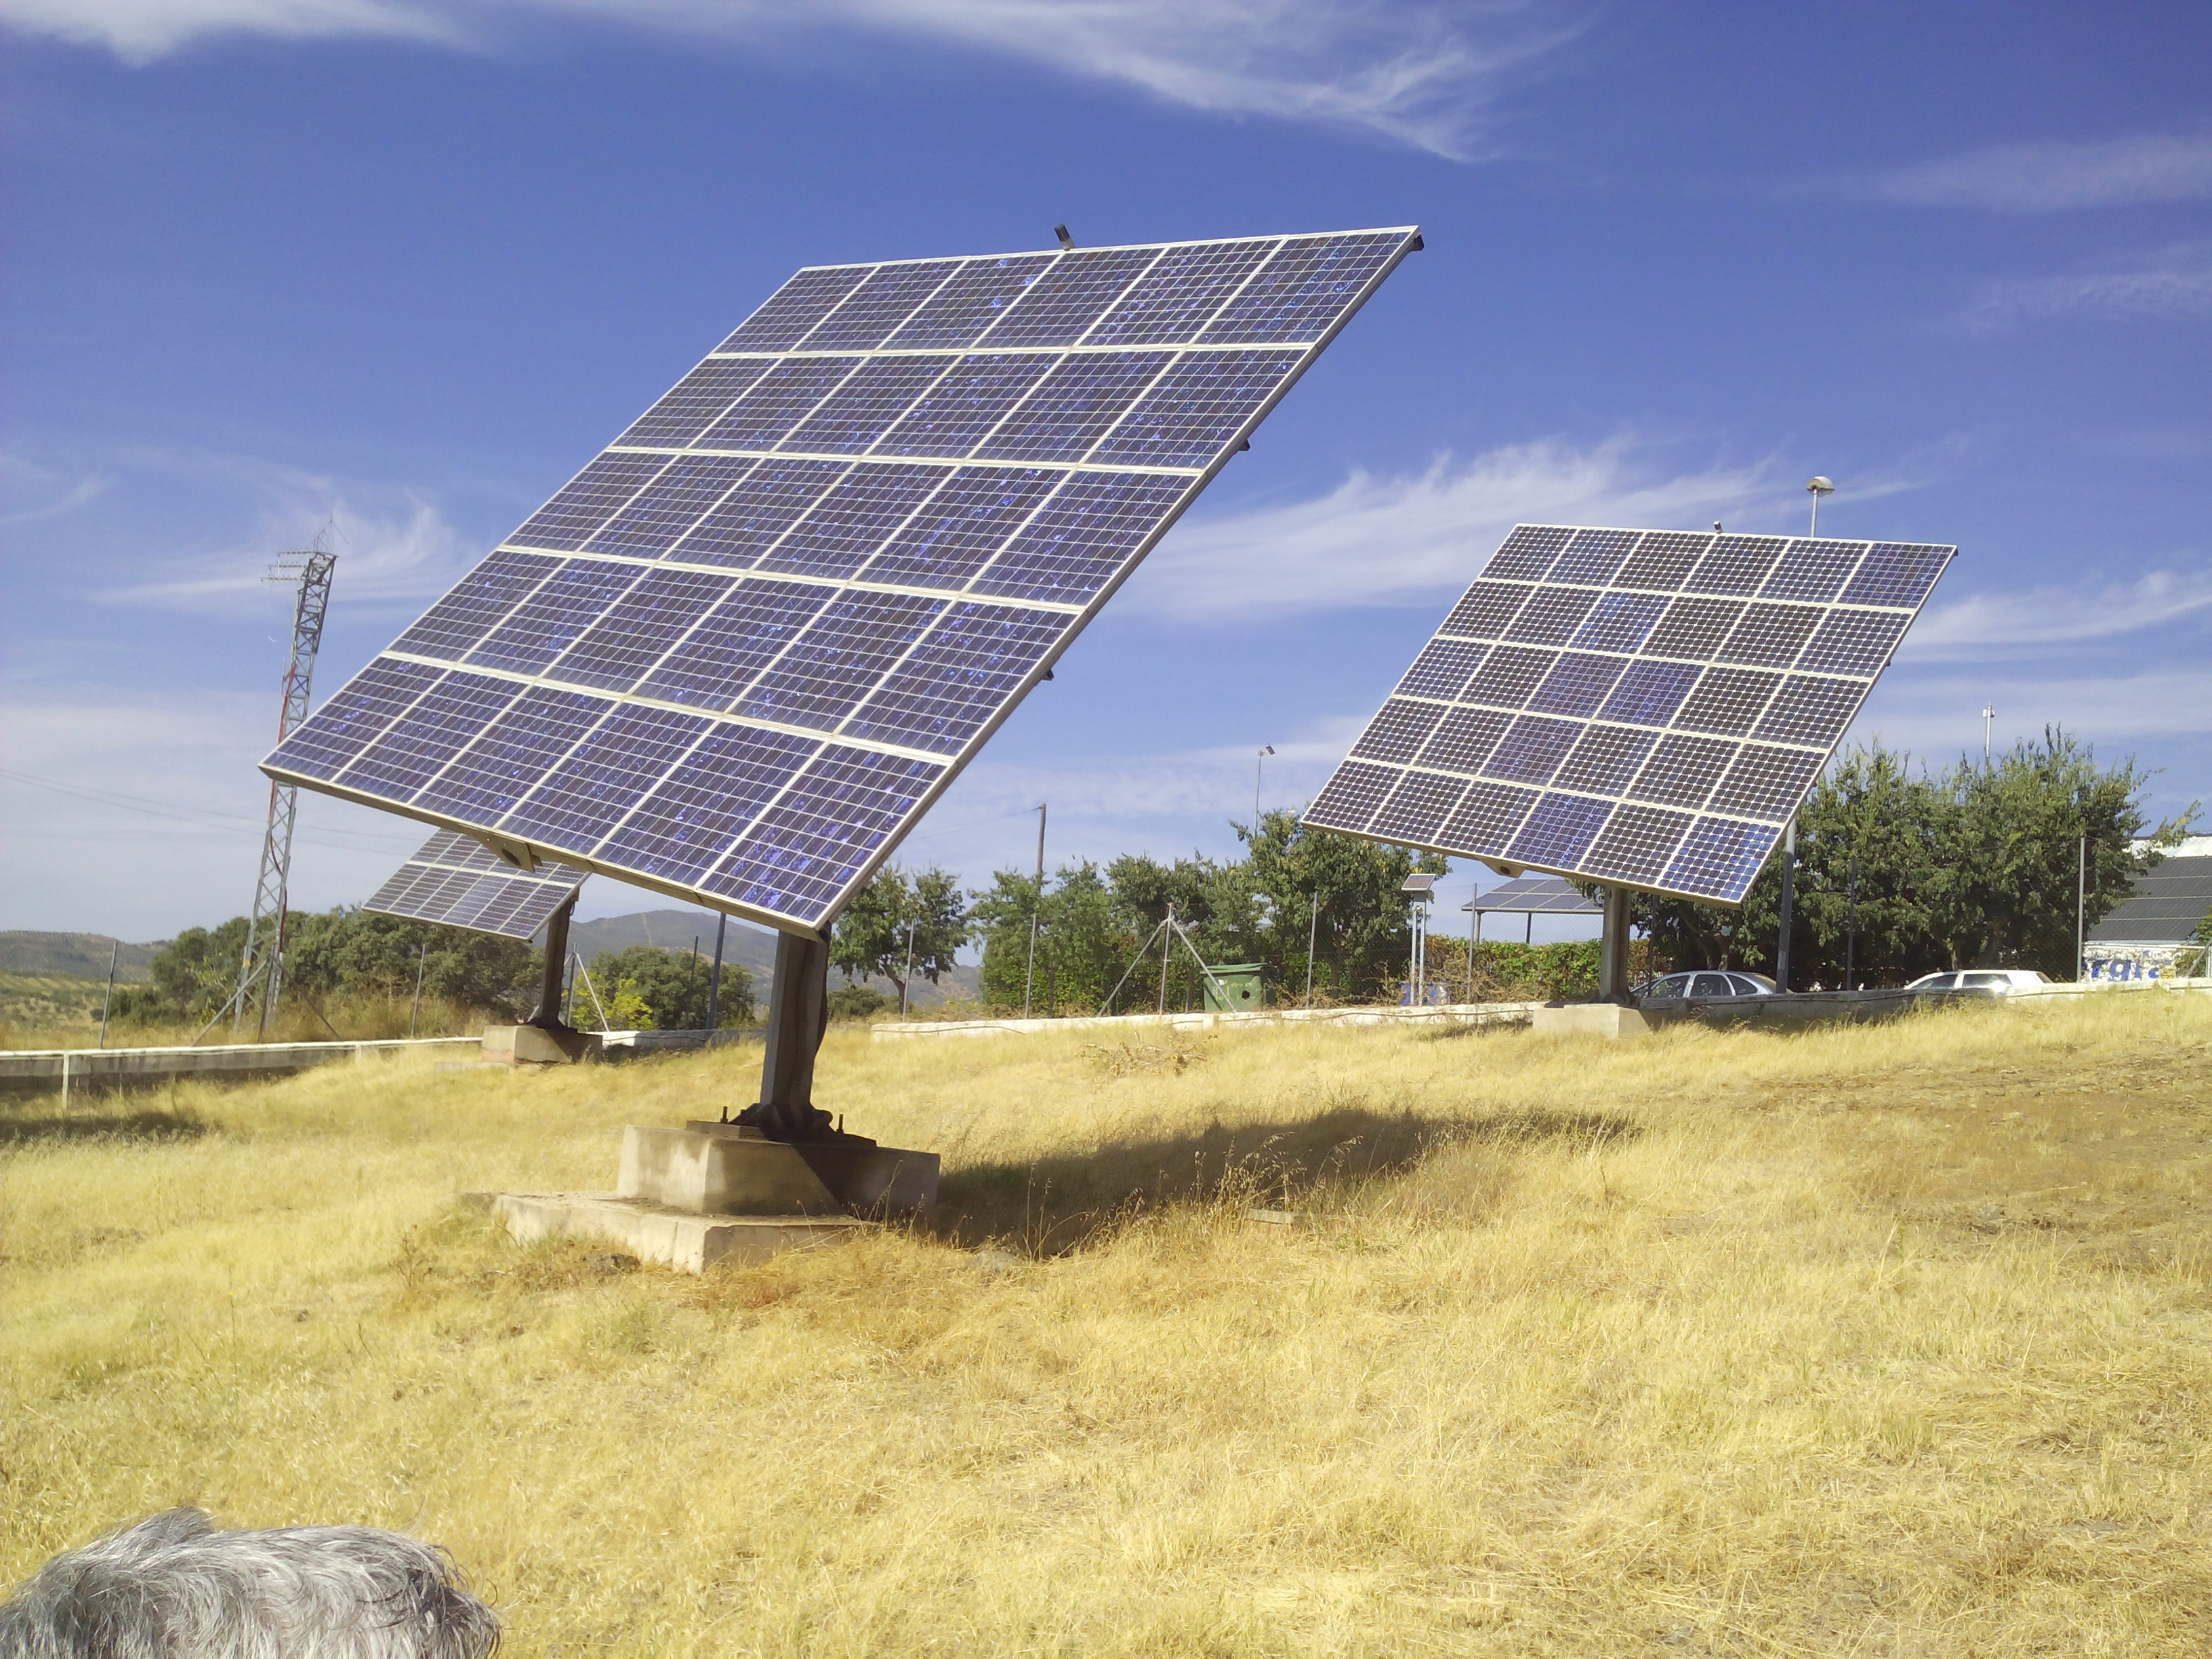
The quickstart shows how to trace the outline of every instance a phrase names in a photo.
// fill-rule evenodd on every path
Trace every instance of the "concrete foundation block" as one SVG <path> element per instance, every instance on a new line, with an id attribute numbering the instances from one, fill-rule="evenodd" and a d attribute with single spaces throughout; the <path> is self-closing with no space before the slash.
<path id="1" fill-rule="evenodd" d="M 658 1126 L 629 1126 L 624 1133 L 617 1189 L 619 1196 L 675 1210 L 704 1214 L 799 1215 L 930 1212 L 937 1202 L 939 1171 L 938 1155 L 879 1146 L 862 1138 L 799 1145 L 769 1140 L 754 1128 L 696 1121 L 680 1129 Z"/>
<path id="2" fill-rule="evenodd" d="M 484 1061 L 506 1065 L 559 1065 L 599 1060 L 602 1041 L 597 1035 L 577 1032 L 555 1033 L 531 1024 L 488 1026 L 483 1035 L 481 1054 Z"/>
<path id="3" fill-rule="evenodd" d="M 607 1240 L 645 1261 L 696 1273 L 719 1264 L 749 1265 L 764 1261 L 785 1250 L 843 1242 L 877 1224 L 846 1216 L 765 1217 L 696 1214 L 668 1209 L 604 1193 L 498 1194 L 490 1205 L 517 1243 L 527 1243 L 551 1237 L 571 1236 Z"/>
<path id="4" fill-rule="evenodd" d="M 1531 1030 L 1539 1033 L 1582 1034 L 1613 1039 L 1644 1036 L 1658 1030 L 1658 1021 L 1641 1010 L 1613 1004 L 1593 1003 L 1540 1006 L 1532 1011 Z"/>

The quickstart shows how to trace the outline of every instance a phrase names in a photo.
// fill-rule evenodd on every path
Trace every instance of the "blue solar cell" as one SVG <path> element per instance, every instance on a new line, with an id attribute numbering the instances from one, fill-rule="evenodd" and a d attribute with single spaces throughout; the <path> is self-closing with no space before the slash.
<path id="1" fill-rule="evenodd" d="M 1643 648 L 1668 601 L 1655 594 L 1612 592 L 1602 594 L 1571 638 L 1571 645 L 1590 650 L 1634 653 Z"/>
<path id="2" fill-rule="evenodd" d="M 1747 608 L 1740 600 L 1705 598 L 1685 598 L 1674 600 L 1642 649 L 1650 656 L 1679 658 L 1704 662 L 1712 660 Z"/>
<path id="3" fill-rule="evenodd" d="M 1320 827 L 1363 832 L 1401 773 L 1396 768 L 1349 760 L 1341 763 L 1307 810 L 1304 821 Z"/>
<path id="4" fill-rule="evenodd" d="M 629 704 L 620 707 L 553 768 L 500 824 L 501 829 L 534 843 L 589 856 L 712 727 L 708 719 Z"/>
<path id="5" fill-rule="evenodd" d="M 1422 772 L 1408 772 L 1401 777 L 1370 821 L 1368 833 L 1418 843 L 1433 843 L 1441 834 L 1443 826 L 1470 785 L 1461 778 Z"/>
<path id="6" fill-rule="evenodd" d="M 1686 580 L 1717 539 L 1710 533 L 1649 532 L 1641 536 L 1633 552 L 1613 577 L 1614 587 L 1671 592 L 1680 590 Z"/>
<path id="7" fill-rule="evenodd" d="M 500 712 L 522 693 L 524 687 L 514 681 L 479 677 L 453 670 L 374 739 L 337 777 L 342 786 L 401 802 L 408 801 Z"/>
<path id="8" fill-rule="evenodd" d="M 1480 643 L 1450 639 L 1436 639 L 1425 648 L 1397 686 L 1400 696 L 1455 700 L 1486 657 L 1492 647 Z"/>
<path id="9" fill-rule="evenodd" d="M 752 832 L 702 884 L 708 889 L 752 907 L 817 925 L 835 914 L 861 868 L 945 772 L 941 765 L 830 744 L 826 746 L 762 817 Z"/>
<path id="10" fill-rule="evenodd" d="M 1354 758 L 1401 764 L 1410 762 L 1447 712 L 1438 705 L 1393 697 L 1376 714 L 1350 752 Z"/>
<path id="11" fill-rule="evenodd" d="M 972 343 L 1005 313 L 1049 266 L 1056 255 L 1041 253 L 970 260 L 884 343 L 891 348 L 962 347 Z"/>
<path id="12" fill-rule="evenodd" d="M 1631 531 L 1582 529 L 1576 531 L 1550 572 L 1549 580 L 1555 582 L 1605 586 L 1625 562 L 1641 533 Z"/>
<path id="13" fill-rule="evenodd" d="M 1786 668 L 1793 664 L 1824 613 L 1808 605 L 1752 604 L 1716 655 L 1722 662 Z"/>
<path id="14" fill-rule="evenodd" d="M 956 458 L 969 455 L 1060 360 L 1045 353 L 1006 356 L 970 355 L 958 359 L 929 392 L 887 431 L 873 449 L 876 455 Z"/>
<path id="15" fill-rule="evenodd" d="M 1613 802 L 1556 791 L 1546 793 L 1535 804 L 1510 845 L 1512 858 L 1534 864 L 1573 867 L 1595 841 L 1613 811 Z"/>
<path id="16" fill-rule="evenodd" d="M 1748 817 L 1784 821 L 1795 809 L 1822 763 L 1822 755 L 1817 750 L 1777 748 L 1751 743 L 1745 745 L 1715 791 L 1710 803 L 1714 811 Z"/>
<path id="17" fill-rule="evenodd" d="M 1275 245 L 1265 240 L 1207 244 L 1169 249 L 1085 337 L 1085 343 L 1121 346 L 1185 343 L 1193 339 Z"/>
<path id="18" fill-rule="evenodd" d="M 1080 460 L 1148 387 L 1169 357 L 1159 351 L 1071 356 L 1062 360 L 974 453 L 980 459 L 1039 462 Z"/>
<path id="19" fill-rule="evenodd" d="M 825 494 L 756 567 L 761 571 L 807 574 L 841 580 L 850 577 L 952 472 L 951 467 L 866 463 L 857 465 Z"/>
<path id="20" fill-rule="evenodd" d="M 1517 526 L 1485 566 L 1481 575 L 1492 580 L 1541 581 L 1573 534 L 1571 529 L 1548 526 Z"/>
<path id="21" fill-rule="evenodd" d="M 732 588 L 736 579 L 685 570 L 651 569 L 544 672 L 548 678 L 617 692 L 629 691 L 693 625 Z"/>
<path id="22" fill-rule="evenodd" d="M 981 594 L 1041 601 L 1085 601 L 1102 590 L 1147 538 L 1161 532 L 1176 502 L 1192 491 L 1193 480 L 1175 475 L 1080 474 L 1070 477 L 974 583 L 972 592 Z"/>
<path id="23" fill-rule="evenodd" d="M 1749 732 L 1763 714 L 1782 677 L 1759 671 L 1714 667 L 1705 670 L 1698 683 L 1676 714 L 1673 724 L 1680 729 L 1739 737 Z"/>
<path id="24" fill-rule="evenodd" d="M 920 508 L 859 574 L 861 580 L 957 589 L 964 586 L 1024 520 L 1063 474 L 1036 469 L 966 467 L 955 473 L 950 482 Z"/>
<path id="25" fill-rule="evenodd" d="M 1876 543 L 1870 546 L 1863 562 L 1844 589 L 1841 600 L 1846 604 L 1917 609 L 1942 573 L 1954 550 L 1946 546 Z"/>
<path id="26" fill-rule="evenodd" d="M 1587 716 L 1594 713 L 1620 678 L 1626 665 L 1623 659 L 1570 652 L 1561 656 L 1546 678 L 1531 695 L 1527 706 L 1533 711 L 1575 717 Z"/>
<path id="27" fill-rule="evenodd" d="M 1908 617 L 1895 611 L 1833 611 L 1828 613 L 1798 659 L 1797 667 L 1805 670 L 1869 677 L 1878 674 L 1887 663 L 1907 624 Z"/>
<path id="28" fill-rule="evenodd" d="M 843 726 L 841 735 L 951 754 L 958 752 L 1004 705 L 1022 681 L 1067 633 L 1074 619 L 1065 613 L 1036 611 L 1005 606 L 962 604 L 951 606 L 933 628 Z"/>
<path id="29" fill-rule="evenodd" d="M 380 657 L 373 660 L 321 708 L 314 711 L 279 744 L 266 763 L 288 773 L 327 781 L 334 779 L 441 677 L 441 670 Z"/>
<path id="30" fill-rule="evenodd" d="M 526 674 L 537 674 L 566 649 L 643 575 L 643 566 L 586 560 L 568 562 L 472 651 L 466 660 L 472 666 L 495 667 Z"/>
<path id="31" fill-rule="evenodd" d="M 1555 652 L 1508 646 L 1494 648 L 1458 698 L 1462 702 L 1515 710 L 1521 708 L 1532 691 L 1547 675 L 1559 654 Z"/>
<path id="32" fill-rule="evenodd" d="M 959 260 L 937 260 L 886 264 L 878 268 L 810 332 L 797 342 L 797 349 L 810 351 L 873 349 L 908 319 L 961 265 Z"/>
<path id="33" fill-rule="evenodd" d="M 1816 745 L 1825 750 L 1840 739 L 1870 687 L 1869 682 L 1829 678 L 1793 674 L 1785 680 L 1753 731 L 1756 737 L 1769 741 Z"/>
<path id="34" fill-rule="evenodd" d="M 832 599 L 837 590 L 819 586 L 748 579 L 703 618 L 676 649 L 637 686 L 639 695 L 718 711 L 729 708 L 743 691 Z"/>
<path id="35" fill-rule="evenodd" d="M 1004 314 L 984 343 L 994 348 L 1063 345 L 1077 343 L 1159 255 L 1158 248 L 1081 250 L 1062 254 Z"/>
<path id="36" fill-rule="evenodd" d="M 1283 383 L 1303 354 L 1295 350 L 1199 353 L 1178 361 L 1130 410 L 1090 456 L 1091 462 L 1164 466 L 1201 466 L 1210 463 Z"/>
<path id="37" fill-rule="evenodd" d="M 720 504 L 671 550 L 666 556 L 678 562 L 736 568 L 749 568 L 849 470 L 851 464 L 841 460 L 763 460 Z"/>
<path id="38" fill-rule="evenodd" d="M 784 351 L 791 347 L 870 274 L 875 266 L 860 265 L 802 270 L 797 273 L 722 343 L 718 351 Z"/>
<path id="39" fill-rule="evenodd" d="M 1699 670 L 1690 665 L 1638 660 L 1630 664 L 1600 711 L 1604 719 L 1637 725 L 1659 726 L 1669 723 L 1698 677 Z"/>
<path id="40" fill-rule="evenodd" d="M 902 594 L 847 592 L 834 600 L 798 637 L 781 661 L 760 677 L 738 702 L 737 712 L 759 720 L 834 731 L 945 607 L 944 602 Z"/>
<path id="41" fill-rule="evenodd" d="M 690 371 L 618 438 L 616 445 L 650 447 L 681 447 L 690 443 L 769 370 L 773 361 L 766 358 L 709 358 Z"/>
<path id="42" fill-rule="evenodd" d="M 1449 710 L 1431 734 L 1419 757 L 1422 766 L 1472 775 L 1479 772 L 1515 718 L 1502 711 L 1461 708 Z"/>
<path id="43" fill-rule="evenodd" d="M 1632 884 L 1654 884 L 1662 874 L 1692 822 L 1691 814 L 1624 802 L 1578 863 L 1578 869 Z"/>
<path id="44" fill-rule="evenodd" d="M 789 358 L 780 362 L 693 441 L 695 448 L 757 451 L 775 447 L 861 363 L 859 357 Z"/>
<path id="45" fill-rule="evenodd" d="M 1866 543 L 1800 539 L 1792 541 L 1783 557 L 1759 591 L 1763 598 L 1823 603 L 1833 601 L 1866 550 Z"/>
<path id="46" fill-rule="evenodd" d="M 438 601 L 390 647 L 393 651 L 459 661 L 546 579 L 560 569 L 562 561 L 542 556 L 495 550 Z"/>
<path id="47" fill-rule="evenodd" d="M 1713 896 L 1731 903 L 1741 901 L 1782 834 L 1778 827 L 1713 817 L 1701 817 L 1694 823 L 1667 870 L 1661 884 L 1671 889 Z"/>
<path id="48" fill-rule="evenodd" d="M 1540 785 L 1548 782 L 1583 728 L 1577 722 L 1523 715 L 1514 721 L 1482 769 L 1488 776 L 1512 781 Z"/>
<path id="49" fill-rule="evenodd" d="M 1201 335 L 1204 341 L 1229 343 L 1318 340 L 1339 320 L 1366 285 L 1410 240 L 1407 233 L 1391 231 L 1363 235 L 1291 239 L 1264 264 Z"/>
<path id="50" fill-rule="evenodd" d="M 507 708 L 460 751 L 416 798 L 414 805 L 473 823 L 495 823 L 615 706 L 610 700 L 569 691 L 533 687 Z"/>
<path id="51" fill-rule="evenodd" d="M 1600 794 L 1618 795 L 1625 793 L 1658 738 L 1654 733 L 1617 726 L 1595 725 L 1586 727 L 1553 780 L 1560 787 Z"/>
<path id="52" fill-rule="evenodd" d="M 1678 735 L 1662 738 L 1629 792 L 1640 800 L 1664 805 L 1695 808 L 1706 804 L 1716 784 L 1735 758 L 1738 745 L 1724 740 Z"/>
<path id="53" fill-rule="evenodd" d="M 720 456 L 683 456 L 677 459 L 584 544 L 586 551 L 659 558 L 750 472 L 764 464 L 751 459 Z"/>
<path id="54" fill-rule="evenodd" d="M 1480 781 L 1472 784 L 1455 811 L 1445 823 L 1437 845 L 1467 850 L 1469 854 L 1501 856 L 1538 796 L 1537 790 L 1500 783 Z"/>
<path id="55" fill-rule="evenodd" d="M 1514 642 L 1537 645 L 1563 645 L 1572 637 L 1597 602 L 1599 595 L 1589 590 L 1546 587 L 1538 589 L 1524 605 L 1505 635 Z"/>
<path id="56" fill-rule="evenodd" d="M 620 828 L 602 843 L 595 857 L 604 862 L 674 884 L 691 885 L 721 858 L 820 745 L 812 739 L 725 724 L 712 730 L 646 796 Z"/>
<path id="57" fill-rule="evenodd" d="M 1685 592 L 1730 595 L 1757 594 L 1780 559 L 1788 544 L 1785 538 L 1777 537 L 1724 535 L 1716 538 L 1712 546 L 1683 584 Z"/>
<path id="58" fill-rule="evenodd" d="M 663 454 L 608 452 L 594 459 L 507 539 L 511 543 L 554 550 L 574 550 L 619 510 L 670 460 Z"/>
<path id="59" fill-rule="evenodd" d="M 777 446 L 786 451 L 858 454 L 874 446 L 946 369 L 946 362 L 939 357 L 895 356 L 868 359 Z"/>
<path id="60" fill-rule="evenodd" d="M 1501 638 L 1533 590 L 1528 585 L 1479 579 L 1473 584 L 1438 630 L 1440 634 L 1492 640 Z"/>

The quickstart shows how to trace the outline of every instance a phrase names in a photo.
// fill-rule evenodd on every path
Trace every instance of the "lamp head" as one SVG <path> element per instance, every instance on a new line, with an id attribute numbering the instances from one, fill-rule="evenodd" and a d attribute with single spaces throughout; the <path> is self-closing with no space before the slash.
<path id="1" fill-rule="evenodd" d="M 1822 476 L 1814 476 L 1806 486 L 1808 492 L 1818 496 L 1833 493 L 1836 487 L 1831 479 Z"/>

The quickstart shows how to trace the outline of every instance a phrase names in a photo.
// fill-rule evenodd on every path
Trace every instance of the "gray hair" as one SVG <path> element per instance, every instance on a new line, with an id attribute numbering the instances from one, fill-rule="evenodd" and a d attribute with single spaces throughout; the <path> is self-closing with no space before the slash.
<path id="1" fill-rule="evenodd" d="M 358 1526 L 220 1531 L 201 1510 L 179 1507 L 116 1531 L 51 1560 L 0 1607 L 0 1659 L 489 1659 L 500 1644 L 500 1626 L 495 1613 L 471 1594 L 447 1553 L 394 1532 Z"/>

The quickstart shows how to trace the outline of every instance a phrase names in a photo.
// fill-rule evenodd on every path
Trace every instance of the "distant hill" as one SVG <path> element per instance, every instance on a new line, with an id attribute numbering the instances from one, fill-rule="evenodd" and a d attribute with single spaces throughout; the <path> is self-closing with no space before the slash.
<path id="1" fill-rule="evenodd" d="M 106 981 L 115 941 L 108 936 L 90 933 L 24 931 L 0 931 L 0 971 L 27 975 Z M 117 982 L 145 981 L 149 976 L 151 958 L 167 941 L 140 944 L 123 943 L 117 961 Z"/>
<path id="2" fill-rule="evenodd" d="M 689 909 L 665 908 L 571 923 L 569 947 L 588 963 L 599 953 L 648 945 L 681 953 L 690 951 L 696 937 L 702 957 L 712 959 L 716 920 L 712 913 Z M 744 965 L 753 975 L 757 996 L 764 1003 L 772 980 L 776 938 L 774 932 L 733 920 L 728 923 L 724 960 Z M 937 986 L 918 977 L 908 999 L 911 1007 L 930 1006 L 948 1000 L 973 1000 L 980 987 L 980 968 L 963 965 L 944 975 Z M 867 981 L 888 995 L 896 996 L 890 982 L 878 979 Z"/>

